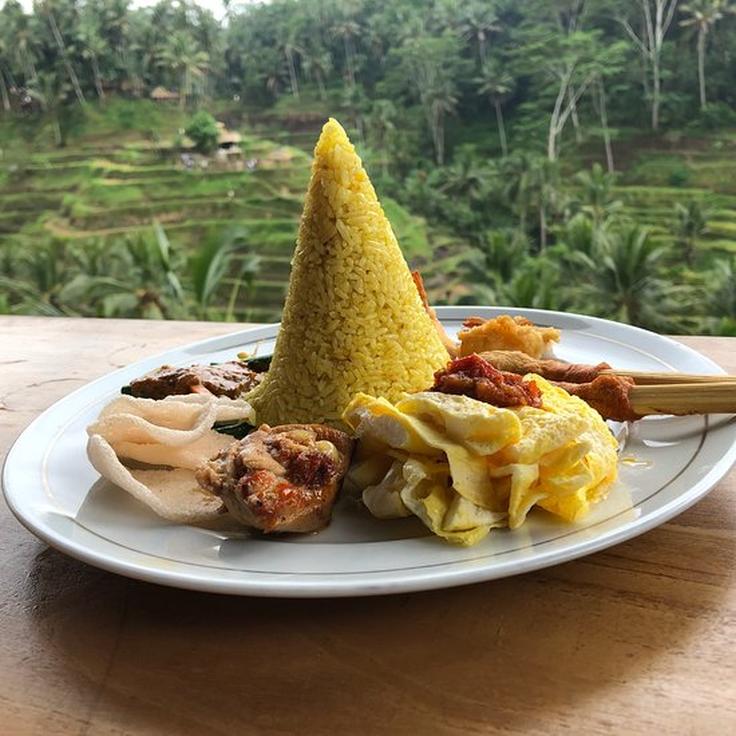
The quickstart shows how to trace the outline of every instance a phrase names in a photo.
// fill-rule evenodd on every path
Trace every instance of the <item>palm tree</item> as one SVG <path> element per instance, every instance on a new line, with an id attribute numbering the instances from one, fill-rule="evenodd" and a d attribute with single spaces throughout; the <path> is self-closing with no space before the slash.
<path id="1" fill-rule="evenodd" d="M 615 175 L 604 171 L 600 164 L 594 163 L 590 171 L 580 171 L 573 178 L 580 188 L 581 210 L 591 217 L 595 226 L 599 226 L 608 218 L 620 210 L 624 204 L 616 198 L 613 190 L 616 180 Z"/>
<path id="2" fill-rule="evenodd" d="M 0 289 L 6 296 L 11 312 L 17 314 L 38 314 L 48 316 L 79 316 L 78 312 L 63 305 L 59 297 L 61 289 L 69 273 L 69 255 L 63 242 L 55 239 L 40 243 L 32 243 L 19 239 L 12 243 L 5 249 L 3 267 L 0 276 Z"/>
<path id="3" fill-rule="evenodd" d="M 479 61 L 482 68 L 486 63 L 486 45 L 488 36 L 492 33 L 500 30 L 498 19 L 494 9 L 486 2 L 465 2 L 463 6 L 462 15 L 459 24 L 460 31 L 465 39 L 475 39 L 478 49 Z"/>
<path id="4" fill-rule="evenodd" d="M 8 90 L 8 86 L 5 79 L 6 72 L 4 70 L 7 65 L 8 49 L 6 41 L 0 35 L 0 97 L 2 100 L 3 108 L 6 113 L 11 110 L 10 100 Z"/>
<path id="5" fill-rule="evenodd" d="M 708 313 L 714 315 L 717 322 L 715 333 L 721 335 L 736 336 L 736 265 L 733 258 L 721 258 L 716 260 L 713 268 L 709 275 L 709 300 L 710 306 Z"/>
<path id="6" fill-rule="evenodd" d="M 734 9 L 731 5 L 731 0 L 694 0 L 681 6 L 681 11 L 689 15 L 687 19 L 680 22 L 681 26 L 693 28 L 697 34 L 697 50 L 700 105 L 703 110 L 706 106 L 705 52 L 708 33 L 726 13 L 733 13 Z"/>
<path id="7" fill-rule="evenodd" d="M 72 64 L 67 46 L 57 22 L 55 11 L 56 0 L 43 0 L 39 6 L 46 17 L 59 53 L 64 65 L 77 100 L 83 106 L 86 101 L 79 80 Z"/>
<path id="8" fill-rule="evenodd" d="M 179 95 L 180 107 L 185 108 L 186 100 L 193 94 L 195 81 L 204 79 L 206 73 L 209 67 L 209 55 L 204 51 L 198 49 L 195 41 L 191 35 L 185 31 L 174 31 L 168 39 L 164 46 L 159 49 L 157 56 L 159 65 L 169 69 L 176 76 L 180 79 Z"/>
<path id="9" fill-rule="evenodd" d="M 42 70 L 31 80 L 27 89 L 28 95 L 39 103 L 44 114 L 51 125 L 54 135 L 55 145 L 60 147 L 65 144 L 65 135 L 61 123 L 61 116 L 63 105 L 67 98 L 71 88 L 57 69 Z"/>
<path id="10" fill-rule="evenodd" d="M 354 87 L 356 78 L 355 73 L 355 49 L 354 40 L 359 34 L 361 29 L 359 24 L 351 18 L 346 16 L 336 22 L 332 29 L 332 34 L 337 38 L 342 39 L 345 57 L 348 86 Z"/>
<path id="11" fill-rule="evenodd" d="M 80 26 L 79 34 L 83 48 L 82 55 L 90 61 L 92 69 L 95 87 L 99 99 L 104 101 L 105 95 L 100 70 L 99 61 L 109 50 L 107 43 L 100 35 L 97 28 L 89 18 Z"/>
<path id="12" fill-rule="evenodd" d="M 562 211 L 566 200 L 561 184 L 559 162 L 541 158 L 532 165 L 529 178 L 529 196 L 538 213 L 539 243 L 542 251 L 546 248 L 549 231 L 550 217 Z"/>
<path id="13" fill-rule="evenodd" d="M 65 300 L 77 304 L 86 302 L 97 316 L 112 317 L 133 317 L 153 319 L 185 318 L 184 303 L 184 293 L 177 274 L 181 259 L 172 247 L 164 230 L 158 223 L 154 222 L 152 234 L 144 233 L 112 242 L 100 241 L 97 250 L 101 251 L 91 264 L 88 254 L 80 273 L 63 288 L 62 295 Z"/>
<path id="14" fill-rule="evenodd" d="M 214 231 L 210 232 L 187 261 L 188 279 L 192 287 L 195 312 L 198 318 L 207 320 L 211 313 L 211 303 L 222 286 L 229 283 L 231 287 L 225 314 L 227 320 L 233 320 L 241 288 L 245 286 L 249 292 L 252 287 L 253 281 L 260 267 L 260 259 L 247 252 L 243 253 L 246 243 L 247 232 L 240 227 L 222 235 Z M 234 279 L 227 279 L 237 255 L 241 258 Z"/>
<path id="15" fill-rule="evenodd" d="M 327 50 L 320 48 L 308 48 L 301 51 L 302 66 L 306 75 L 314 79 L 317 83 L 321 99 L 325 101 L 326 97 L 325 80 L 329 74 L 332 68 L 332 59 L 331 54 Z"/>
<path id="16" fill-rule="evenodd" d="M 710 206 L 704 206 L 700 201 L 693 199 L 685 205 L 679 202 L 675 203 L 675 219 L 673 228 L 676 240 L 685 261 L 689 266 L 693 265 L 698 238 L 706 234 L 708 222 L 711 212 Z"/>
<path id="17" fill-rule="evenodd" d="M 380 152 L 381 158 L 381 165 L 384 175 L 388 174 L 389 151 L 389 142 L 396 128 L 395 122 L 398 114 L 397 109 L 392 101 L 387 99 L 378 99 L 373 102 L 368 121 L 368 126 L 371 142 Z"/>
<path id="18" fill-rule="evenodd" d="M 447 77 L 438 75 L 424 91 L 423 97 L 435 149 L 437 164 L 441 166 L 444 162 L 445 146 L 445 116 L 454 112 L 458 102 L 454 82 Z"/>
<path id="19" fill-rule="evenodd" d="M 519 229 L 521 233 L 526 233 L 528 212 L 531 207 L 531 196 L 533 172 L 538 162 L 533 156 L 521 150 L 502 162 L 501 169 L 505 184 L 503 189 L 504 197 L 512 209 L 519 217 Z"/>
<path id="20" fill-rule="evenodd" d="M 629 225 L 611 232 L 601 242 L 597 251 L 589 263 L 589 272 L 577 289 L 588 294 L 599 313 L 627 323 L 658 330 L 677 329 L 677 312 L 695 312 L 692 287 L 676 285 L 664 277 L 664 269 L 669 259 L 668 249 L 652 240 L 650 230 L 637 225 Z"/>
<path id="21" fill-rule="evenodd" d="M 502 69 L 499 63 L 495 61 L 491 62 L 486 61 L 481 68 L 480 76 L 475 79 L 476 84 L 480 93 L 488 96 L 495 110 L 502 155 L 505 159 L 508 155 L 508 147 L 502 108 L 502 100 L 512 91 L 514 80 L 510 73 Z"/>

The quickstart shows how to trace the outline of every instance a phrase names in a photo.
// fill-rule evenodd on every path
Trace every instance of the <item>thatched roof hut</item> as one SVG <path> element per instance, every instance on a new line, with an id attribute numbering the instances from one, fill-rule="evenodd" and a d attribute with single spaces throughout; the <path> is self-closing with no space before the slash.
<path id="1" fill-rule="evenodd" d="M 178 93 L 169 90 L 162 86 L 157 86 L 151 91 L 150 96 L 151 99 L 158 102 L 175 101 L 179 99 Z"/>

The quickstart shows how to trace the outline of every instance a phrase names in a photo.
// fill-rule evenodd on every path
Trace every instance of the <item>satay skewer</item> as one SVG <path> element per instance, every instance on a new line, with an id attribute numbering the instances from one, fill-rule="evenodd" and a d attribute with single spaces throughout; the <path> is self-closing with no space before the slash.
<path id="1" fill-rule="evenodd" d="M 723 381 L 696 385 L 690 384 L 664 385 L 633 385 L 628 392 L 629 401 L 634 412 L 642 416 L 656 414 L 679 415 L 720 413 L 727 414 L 736 413 L 736 381 Z"/>
<path id="2" fill-rule="evenodd" d="M 632 378 L 637 385 L 645 386 L 650 385 L 681 384 L 691 384 L 736 383 L 736 376 L 717 374 L 688 374 L 672 372 L 658 372 L 632 371 L 608 369 L 600 372 L 603 375 L 626 376 Z"/>
<path id="3" fill-rule="evenodd" d="M 584 383 L 589 382 L 602 375 L 607 375 L 631 378 L 638 385 L 691 384 L 727 383 L 736 383 L 736 376 L 721 375 L 687 374 L 672 372 L 652 372 L 615 369 L 605 362 L 596 365 L 572 364 L 557 360 L 538 360 L 518 351 L 488 351 L 480 354 L 483 358 L 500 370 L 519 374 L 536 373 L 550 380 L 574 383 Z"/>

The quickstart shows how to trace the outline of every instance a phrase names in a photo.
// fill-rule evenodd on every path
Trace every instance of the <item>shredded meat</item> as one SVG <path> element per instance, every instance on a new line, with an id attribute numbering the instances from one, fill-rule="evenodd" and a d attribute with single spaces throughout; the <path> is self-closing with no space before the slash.
<path id="1" fill-rule="evenodd" d="M 286 425 L 272 428 L 263 424 L 258 430 L 222 450 L 217 456 L 200 467 L 196 474 L 199 484 L 206 490 L 222 497 L 230 513 L 245 525 L 269 532 L 306 532 L 318 530 L 328 524 L 335 498 L 349 465 L 353 443 L 346 433 L 324 425 Z"/>
<path id="2" fill-rule="evenodd" d="M 165 365 L 131 382 L 128 389 L 131 396 L 144 398 L 161 399 L 167 396 L 200 392 L 235 398 L 248 391 L 262 380 L 263 374 L 257 373 L 237 361 L 213 365 L 194 365 L 183 368 L 177 368 Z"/>
<path id="3" fill-rule="evenodd" d="M 597 365 L 579 364 L 573 364 L 555 360 L 541 360 L 535 359 L 519 351 L 500 351 L 481 352 L 481 356 L 500 371 L 506 371 L 522 375 L 529 373 L 534 373 L 548 380 L 575 383 L 585 383 L 595 380 L 604 370 L 610 370 L 611 366 L 603 361 Z"/>
<path id="4" fill-rule="evenodd" d="M 601 375 L 589 382 L 580 383 L 560 382 L 553 382 L 558 386 L 564 389 L 572 395 L 579 397 L 600 413 L 603 418 L 621 422 L 628 421 L 634 421 L 642 417 L 633 410 L 629 397 L 629 390 L 635 385 L 633 379 L 627 377 L 608 375 Z"/>
<path id="5" fill-rule="evenodd" d="M 524 381 L 520 375 L 501 372 L 477 354 L 452 360 L 446 368 L 435 373 L 435 381 L 431 390 L 449 394 L 461 394 L 500 407 L 528 406 L 541 407 L 541 394 L 534 381 Z"/>

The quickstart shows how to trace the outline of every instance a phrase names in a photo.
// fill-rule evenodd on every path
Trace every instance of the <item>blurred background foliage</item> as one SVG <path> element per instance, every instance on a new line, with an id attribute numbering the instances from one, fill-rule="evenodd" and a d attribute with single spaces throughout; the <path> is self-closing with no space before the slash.
<path id="1" fill-rule="evenodd" d="M 256 4 L 225 4 L 222 18 L 188 0 L 164 0 L 148 7 L 133 7 L 128 0 L 37 0 L 29 11 L 13 0 L 0 8 L 0 312 L 22 314 L 269 321 L 278 317 L 309 170 L 309 154 L 324 119 L 333 114 L 345 124 L 360 151 L 409 261 L 422 270 L 433 302 L 521 306 L 580 311 L 668 332 L 736 334 L 736 4 L 725 0 L 421 0 L 278 0 Z"/>

